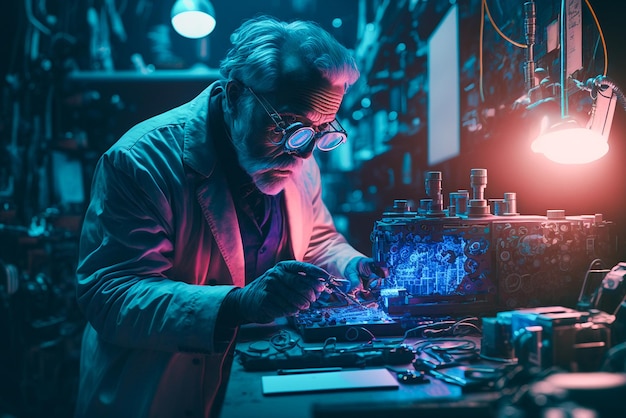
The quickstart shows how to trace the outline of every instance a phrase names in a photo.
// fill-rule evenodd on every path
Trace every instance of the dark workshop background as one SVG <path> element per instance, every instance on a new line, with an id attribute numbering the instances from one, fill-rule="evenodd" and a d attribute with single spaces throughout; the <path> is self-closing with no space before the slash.
<path id="1" fill-rule="evenodd" d="M 618 260 L 623 260 L 626 210 L 626 112 L 618 104 L 611 133 L 609 154 L 594 163 L 572 166 L 558 165 L 529 150 L 534 118 L 518 101 L 526 94 L 523 71 L 525 51 L 499 36 L 487 18 L 481 27 L 481 0 L 458 0 L 458 91 L 429 91 L 428 74 L 429 40 L 454 1 L 310 0 L 213 0 L 217 22 L 216 30 L 203 40 L 183 39 L 168 24 L 172 1 L 134 0 L 26 0 L 5 2 L 1 15 L 0 166 L 0 417 L 69 417 L 76 391 L 82 317 L 74 302 L 74 277 L 79 229 L 88 199 L 92 171 L 99 155 L 133 124 L 191 99 L 218 76 L 216 70 L 229 45 L 229 35 L 244 19 L 265 13 L 288 21 L 297 18 L 315 20 L 355 53 L 361 69 L 361 79 L 348 93 L 338 116 L 350 135 L 348 143 L 330 154 L 317 154 L 323 173 L 325 199 L 338 225 L 355 247 L 371 254 L 370 233 L 374 223 L 396 198 L 417 202 L 424 197 L 424 171 L 442 171 L 444 193 L 469 188 L 470 168 L 488 169 L 487 198 L 501 198 L 505 192 L 517 192 L 517 210 L 523 214 L 545 214 L 548 209 L 564 209 L 568 215 L 598 214 L 615 223 L 619 246 Z M 437 115 L 460 130 L 460 153 L 436 164 L 428 164 L 429 94 L 459 99 L 459 116 Z M 608 46 L 608 77 L 626 89 L 626 57 L 622 17 L 615 9 L 618 2 L 591 0 Z M 559 0 L 537 0 L 537 62 L 555 82 L 559 82 L 559 50 L 547 50 L 546 29 L 559 15 Z M 603 73 L 604 59 L 598 30 L 583 0 L 583 67 L 575 76 L 582 81 Z M 524 44 L 523 1 L 487 0 L 493 21 L 513 40 Z M 570 112 L 584 113 L 589 104 L 588 94 L 572 93 Z M 96 26 L 109 35 L 94 36 Z M 151 74 L 142 74 L 137 68 L 143 65 Z"/>

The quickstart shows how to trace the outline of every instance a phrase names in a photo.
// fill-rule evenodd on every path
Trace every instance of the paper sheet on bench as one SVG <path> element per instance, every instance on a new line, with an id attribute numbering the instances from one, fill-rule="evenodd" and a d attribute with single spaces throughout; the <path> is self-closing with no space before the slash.
<path id="1" fill-rule="evenodd" d="M 386 369 L 362 369 L 364 370 L 345 371 L 288 375 L 266 376 L 262 376 L 262 386 L 264 395 L 310 392 L 351 390 L 358 389 L 397 389 L 399 384 L 395 376 Z"/>

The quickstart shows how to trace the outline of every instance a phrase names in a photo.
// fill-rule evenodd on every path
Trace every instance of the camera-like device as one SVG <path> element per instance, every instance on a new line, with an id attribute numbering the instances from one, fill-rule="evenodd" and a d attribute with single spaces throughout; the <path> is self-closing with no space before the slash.
<path id="1" fill-rule="evenodd" d="M 615 317 L 602 311 L 594 310 L 584 312 L 560 306 L 551 306 L 500 312 L 494 317 L 483 318 L 483 334 L 481 342 L 481 354 L 488 358 L 494 358 L 516 360 L 521 364 L 542 369 L 554 367 L 573 372 L 598 371 L 605 355 L 612 345 L 611 330 Z"/>

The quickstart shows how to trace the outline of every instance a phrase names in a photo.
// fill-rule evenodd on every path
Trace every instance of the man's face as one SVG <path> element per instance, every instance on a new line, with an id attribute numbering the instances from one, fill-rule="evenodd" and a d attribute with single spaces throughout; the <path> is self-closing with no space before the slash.
<path id="1" fill-rule="evenodd" d="M 268 195 L 275 195 L 281 192 L 289 180 L 301 175 L 304 159 L 311 156 L 314 145 L 313 141 L 302 154 L 290 154 L 285 150 L 282 138 L 282 133 L 277 132 L 275 123 L 255 97 L 247 91 L 247 97 L 239 103 L 238 117 L 234 119 L 231 132 L 238 151 L 239 162 L 252 179 L 261 192 Z M 321 114 L 316 110 L 314 105 L 304 107 L 289 101 L 281 101 L 273 95 L 266 95 L 260 100 L 274 101 L 271 105 L 288 125 L 294 122 L 299 122 L 316 130 L 324 130 L 328 124 L 334 120 L 335 114 Z"/>

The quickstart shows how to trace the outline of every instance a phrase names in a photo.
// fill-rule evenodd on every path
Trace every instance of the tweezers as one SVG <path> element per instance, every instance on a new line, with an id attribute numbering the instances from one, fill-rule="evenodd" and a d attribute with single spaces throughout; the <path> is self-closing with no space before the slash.
<path id="1" fill-rule="evenodd" d="M 344 284 L 349 282 L 349 280 L 341 278 L 338 278 L 328 273 L 328 276 L 323 279 L 326 286 L 331 292 L 339 294 L 341 296 L 349 302 L 357 305 L 367 310 L 367 307 L 360 302 L 357 298 L 342 290 L 340 286 Z"/>

